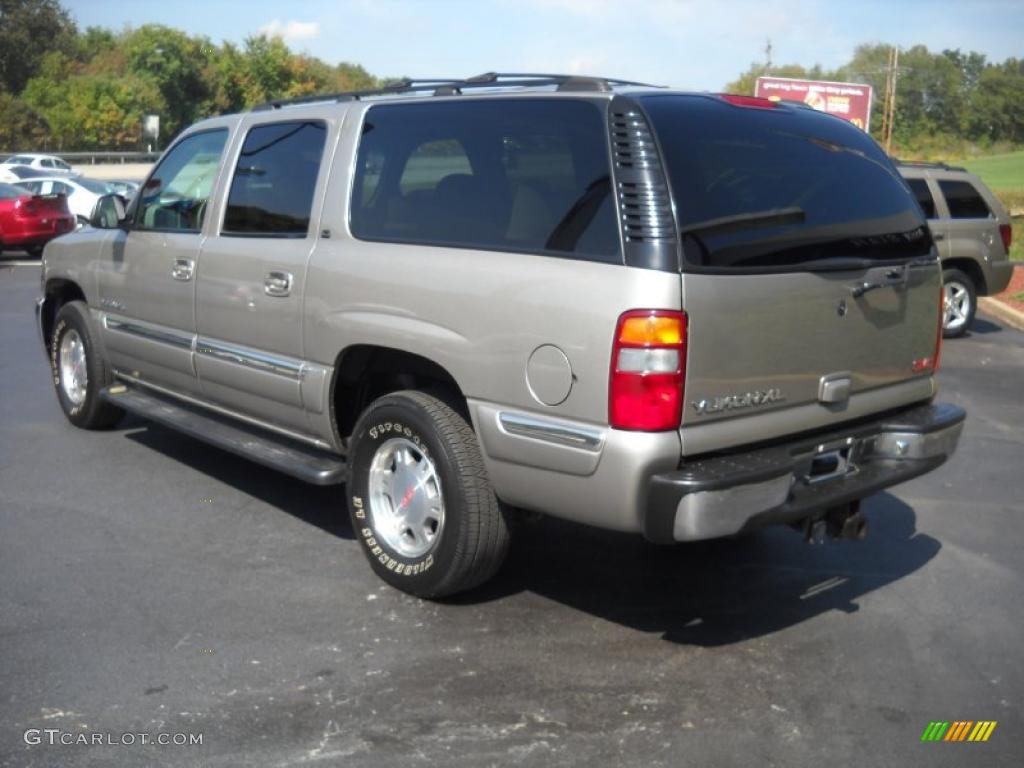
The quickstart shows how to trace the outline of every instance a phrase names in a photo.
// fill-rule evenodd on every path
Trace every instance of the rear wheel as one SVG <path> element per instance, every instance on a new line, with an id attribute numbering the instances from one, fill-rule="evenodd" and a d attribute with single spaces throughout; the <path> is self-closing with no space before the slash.
<path id="1" fill-rule="evenodd" d="M 62 306 L 56 316 L 50 347 L 50 358 L 54 384 L 59 402 L 68 420 L 76 426 L 87 429 L 100 429 L 112 426 L 120 420 L 124 412 L 101 399 L 100 390 L 112 382 L 112 376 L 96 342 L 85 302 L 73 301 Z"/>
<path id="2" fill-rule="evenodd" d="M 41 258 L 43 251 L 44 246 L 40 245 L 34 245 L 26 248 L 28 255 L 33 258 Z"/>
<path id="3" fill-rule="evenodd" d="M 496 497 L 487 477 L 476 437 L 467 421 L 444 401 L 419 391 L 404 391 L 383 396 L 372 403 L 360 417 L 351 440 L 348 504 L 353 527 L 375 572 L 390 585 L 419 597 L 438 598 L 473 588 L 490 578 L 499 569 L 509 546 L 507 514 Z"/>
<path id="4" fill-rule="evenodd" d="M 974 318 L 977 305 L 976 287 L 972 279 L 965 273 L 957 269 L 947 269 L 943 271 L 944 288 L 943 311 L 943 335 L 947 338 L 959 337 L 966 333 Z"/>

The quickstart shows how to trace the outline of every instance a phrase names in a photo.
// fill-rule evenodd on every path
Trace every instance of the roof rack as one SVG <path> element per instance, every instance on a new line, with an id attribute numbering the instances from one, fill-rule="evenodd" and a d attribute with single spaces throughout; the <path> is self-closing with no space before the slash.
<path id="1" fill-rule="evenodd" d="M 251 111 L 266 111 L 288 106 L 334 101 L 338 102 L 359 100 L 366 97 L 396 95 L 430 91 L 436 96 L 460 95 L 464 90 L 480 88 L 511 88 L 554 87 L 560 91 L 576 91 L 609 92 L 620 86 L 661 87 L 645 83 L 616 79 L 562 74 L 512 73 L 489 72 L 463 79 L 435 78 L 415 79 L 407 78 L 379 88 L 322 94 L 312 94 L 285 99 L 278 99 L 253 107 Z"/>
<path id="2" fill-rule="evenodd" d="M 900 166 L 920 168 L 928 168 L 952 171 L 966 172 L 967 168 L 960 166 L 952 166 L 942 162 L 912 161 L 901 160 L 894 158 L 895 164 Z"/>

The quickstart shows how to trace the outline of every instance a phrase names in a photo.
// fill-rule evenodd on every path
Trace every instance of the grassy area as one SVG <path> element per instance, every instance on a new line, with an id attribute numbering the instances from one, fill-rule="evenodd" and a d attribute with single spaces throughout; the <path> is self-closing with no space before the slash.
<path id="1" fill-rule="evenodd" d="M 1012 237 L 1012 243 L 1010 251 L 1010 258 L 1014 260 L 1024 261 L 1024 218 L 1018 217 L 1011 220 L 1013 232 Z"/>
<path id="2" fill-rule="evenodd" d="M 994 190 L 1000 191 L 1007 190 L 1024 191 L 1024 150 L 1013 153 L 994 155 L 969 160 L 963 163 L 966 168 L 979 176 Z"/>

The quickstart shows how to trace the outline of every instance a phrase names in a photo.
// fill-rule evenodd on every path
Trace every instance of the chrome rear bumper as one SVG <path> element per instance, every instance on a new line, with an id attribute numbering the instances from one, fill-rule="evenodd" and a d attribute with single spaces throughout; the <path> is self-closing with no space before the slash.
<path id="1" fill-rule="evenodd" d="M 824 513 L 829 508 L 850 503 L 927 472 L 942 464 L 955 451 L 966 415 L 963 409 L 947 403 L 919 406 L 837 432 L 813 435 L 780 445 L 689 462 L 672 472 L 654 475 L 650 480 L 644 524 L 644 536 L 655 542 L 691 541 L 722 537 L 776 523 L 789 523 Z"/>

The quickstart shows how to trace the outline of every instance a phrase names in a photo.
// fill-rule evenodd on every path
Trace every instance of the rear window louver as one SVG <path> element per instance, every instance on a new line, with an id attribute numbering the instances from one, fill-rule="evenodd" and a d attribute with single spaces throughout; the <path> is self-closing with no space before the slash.
<path id="1" fill-rule="evenodd" d="M 615 176 L 616 201 L 621 222 L 627 263 L 636 266 L 643 266 L 661 269 L 676 269 L 678 264 L 675 252 L 676 233 L 669 191 L 654 137 L 643 113 L 634 106 L 616 99 L 610 109 L 610 134 Z"/>

